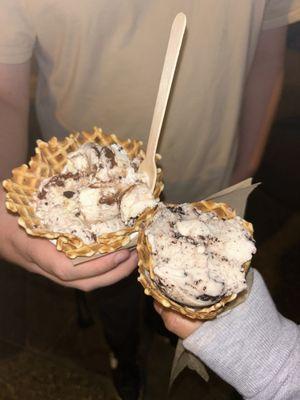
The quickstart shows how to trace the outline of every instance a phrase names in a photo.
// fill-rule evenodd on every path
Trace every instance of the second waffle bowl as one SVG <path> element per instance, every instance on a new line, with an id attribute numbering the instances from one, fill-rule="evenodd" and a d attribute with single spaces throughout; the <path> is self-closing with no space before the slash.
<path id="1" fill-rule="evenodd" d="M 139 258 L 139 273 L 140 275 L 138 279 L 144 288 L 145 294 L 151 296 L 159 303 L 165 307 L 173 310 L 183 315 L 193 319 L 207 320 L 215 318 L 229 303 L 237 302 L 245 293 L 235 294 L 225 297 L 213 305 L 206 307 L 199 307 L 199 308 L 183 305 L 167 297 L 160 289 L 155 280 L 155 275 L 153 263 L 151 255 L 151 247 L 145 233 L 146 228 L 151 224 L 151 219 L 156 211 L 151 209 L 148 213 L 148 217 L 143 225 L 143 229 L 140 228 L 137 246 L 137 250 Z M 219 218 L 227 219 L 234 218 L 237 213 L 224 203 L 217 203 L 210 201 L 202 201 L 191 203 L 191 205 L 203 212 L 215 212 Z M 252 237 L 253 231 L 252 224 L 244 220 L 243 219 L 243 224 Z M 246 274 L 250 266 L 250 261 L 242 265 Z M 168 207 L 176 207 L 177 205 L 168 205 Z"/>

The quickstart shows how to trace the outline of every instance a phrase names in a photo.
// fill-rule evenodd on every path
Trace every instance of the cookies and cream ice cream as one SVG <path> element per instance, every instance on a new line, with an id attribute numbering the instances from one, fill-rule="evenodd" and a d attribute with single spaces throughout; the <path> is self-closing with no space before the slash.
<path id="1" fill-rule="evenodd" d="M 98 236 L 106 233 L 118 231 L 127 226 L 131 226 L 135 220 L 145 209 L 154 207 L 159 202 L 153 196 L 146 184 L 147 180 L 145 175 L 138 172 L 138 167 L 141 161 L 138 157 L 130 159 L 125 150 L 117 144 L 102 146 L 92 142 L 86 142 L 75 151 L 67 154 L 67 161 L 61 173 L 43 180 L 35 197 L 35 211 L 45 227 L 54 232 L 70 233 L 80 238 L 83 242 L 88 244 L 94 242 Z"/>
<path id="2" fill-rule="evenodd" d="M 145 235 L 150 246 L 152 269 L 154 275 L 153 279 L 157 287 L 169 298 L 181 304 L 192 307 L 205 307 L 216 303 L 224 297 L 242 292 L 246 287 L 245 272 L 243 264 L 249 261 L 256 250 L 252 237 L 244 225 L 242 219 L 238 216 L 229 219 L 221 218 L 214 212 L 204 212 L 190 204 L 185 204 L 170 207 L 160 204 L 157 209 L 151 223 L 147 225 Z"/>

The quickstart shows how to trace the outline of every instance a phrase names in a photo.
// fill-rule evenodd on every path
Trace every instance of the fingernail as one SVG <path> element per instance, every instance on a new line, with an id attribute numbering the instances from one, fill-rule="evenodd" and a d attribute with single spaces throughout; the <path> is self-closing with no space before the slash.
<path id="1" fill-rule="evenodd" d="M 128 251 L 122 251 L 118 253 L 117 253 L 114 258 L 114 261 L 117 263 L 115 264 L 119 264 L 125 261 L 129 258 L 130 254 L 130 252 Z"/>

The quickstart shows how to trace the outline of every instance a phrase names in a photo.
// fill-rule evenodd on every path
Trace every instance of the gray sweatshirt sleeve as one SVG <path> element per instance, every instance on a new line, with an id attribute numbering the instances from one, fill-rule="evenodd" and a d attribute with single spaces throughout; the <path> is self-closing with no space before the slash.
<path id="1" fill-rule="evenodd" d="M 207 321 L 195 332 L 183 342 L 184 347 L 196 355 L 225 381 L 232 385 L 245 399 L 258 400 L 300 400 L 300 327 L 278 313 L 262 278 L 258 271 L 254 271 L 254 281 L 252 289 L 246 301 L 229 312 L 212 321 Z"/>

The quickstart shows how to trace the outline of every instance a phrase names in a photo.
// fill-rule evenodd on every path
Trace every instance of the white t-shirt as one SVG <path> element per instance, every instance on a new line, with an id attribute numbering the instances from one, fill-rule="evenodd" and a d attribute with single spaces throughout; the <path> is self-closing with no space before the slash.
<path id="1" fill-rule="evenodd" d="M 187 17 L 187 29 L 158 149 L 162 157 L 165 184 L 165 198 L 169 201 L 187 201 L 198 200 L 226 186 L 235 160 L 237 128 L 244 85 L 253 57 L 261 29 L 275 28 L 300 19 L 300 0 L 75 0 L 0 0 L 1 8 L 0 63 L 23 63 L 35 53 L 39 68 L 36 102 L 38 115 L 44 138 L 48 139 L 53 135 L 61 137 L 71 131 L 90 130 L 96 125 L 108 133 L 114 133 L 123 138 L 131 137 L 143 140 L 145 147 L 150 126 L 171 25 L 176 13 L 183 11 Z"/>

